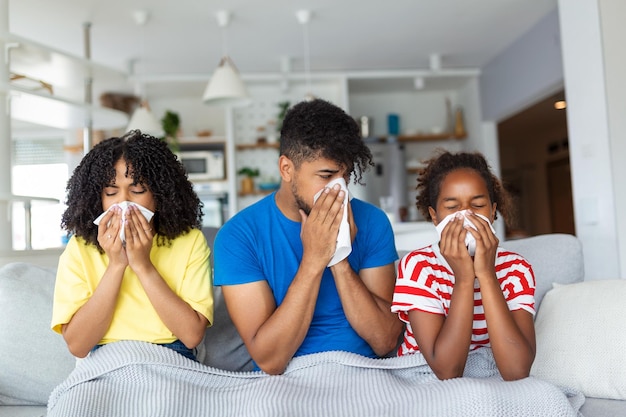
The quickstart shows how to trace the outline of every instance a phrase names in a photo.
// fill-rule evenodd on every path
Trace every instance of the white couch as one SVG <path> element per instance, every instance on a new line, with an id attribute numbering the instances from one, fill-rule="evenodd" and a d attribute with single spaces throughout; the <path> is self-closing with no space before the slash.
<path id="1" fill-rule="evenodd" d="M 540 306 L 536 320 L 538 351 L 532 374 L 556 384 L 570 386 L 583 392 L 587 398 L 581 410 L 583 415 L 589 417 L 602 417 L 626 415 L 626 358 L 624 354 L 626 303 L 622 302 L 603 308 L 604 300 L 623 298 L 626 291 L 626 280 L 599 281 L 583 282 L 583 262 L 580 242 L 573 236 L 553 234 L 505 242 L 502 246 L 522 254 L 532 263 L 537 280 L 536 301 Z M 49 328 L 55 270 L 24 263 L 12 263 L 0 268 L 0 304 L 2 313 L 0 321 L 0 417 L 45 416 L 48 395 L 73 369 L 75 360 L 68 352 L 63 339 Z M 199 346 L 197 354 L 200 361 L 208 365 L 229 370 L 250 370 L 252 365 L 245 348 L 229 318 L 218 287 L 216 291 L 215 325 L 207 330 L 205 341 Z M 207 241 L 212 242 L 214 230 L 206 230 Z M 566 285 L 553 290 L 544 298 L 554 283 Z M 610 337 L 601 336 L 609 331 Z"/>

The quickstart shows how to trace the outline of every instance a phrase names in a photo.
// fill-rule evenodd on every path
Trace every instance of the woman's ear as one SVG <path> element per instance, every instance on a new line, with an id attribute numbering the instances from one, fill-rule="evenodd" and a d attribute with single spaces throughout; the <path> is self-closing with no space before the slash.
<path id="1" fill-rule="evenodd" d="M 278 164 L 279 166 L 279 173 L 281 177 L 284 182 L 291 182 L 295 168 L 294 164 L 289 158 L 284 155 L 280 155 Z"/>
<path id="2" fill-rule="evenodd" d="M 497 218 L 497 212 L 496 207 L 497 209 L 497 203 L 493 203 L 492 206 L 491 214 L 490 218 L 492 225 Z"/>
<path id="3" fill-rule="evenodd" d="M 434 225 L 437 226 L 439 222 L 437 218 L 437 216 L 436 212 L 433 208 L 429 206 L 428 209 L 430 216 Z"/>

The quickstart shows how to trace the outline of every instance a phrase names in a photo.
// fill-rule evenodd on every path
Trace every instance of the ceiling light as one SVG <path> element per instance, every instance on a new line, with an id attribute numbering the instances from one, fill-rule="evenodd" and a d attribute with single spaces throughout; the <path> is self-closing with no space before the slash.
<path id="1" fill-rule="evenodd" d="M 141 104 L 134 112 L 128 124 L 127 131 L 136 129 L 139 130 L 143 133 L 158 137 L 165 135 L 161 125 L 150 109 L 147 100 L 143 100 Z"/>
<path id="2" fill-rule="evenodd" d="M 437 71 L 441 69 L 441 55 L 437 53 L 434 53 L 430 55 L 429 59 L 430 69 L 433 71 Z"/>
<path id="3" fill-rule="evenodd" d="M 223 41 L 223 55 L 206 88 L 202 99 L 205 104 L 227 107 L 236 107 L 248 105 L 251 101 L 250 97 L 237 69 L 232 60 L 228 55 L 227 50 L 225 36 L 225 28 L 229 25 L 231 14 L 227 11 L 222 10 L 216 13 L 218 24 L 222 29 Z"/>
<path id="4" fill-rule="evenodd" d="M 161 124 L 150 109 L 145 93 L 144 87 L 138 81 L 135 87 L 137 96 L 141 97 L 141 102 L 138 108 L 133 113 L 127 126 L 126 131 L 135 130 L 139 130 L 143 133 L 158 137 L 164 136 L 164 132 Z M 149 13 L 145 10 L 138 10 L 133 13 L 133 17 L 137 25 L 142 26 L 142 41 L 141 50 L 143 56 L 145 40 L 145 25 L 149 19 Z M 136 60 L 131 62 L 131 71 L 134 76 Z"/>
<path id="5" fill-rule="evenodd" d="M 558 110 L 561 110 L 566 109 L 567 105 L 566 101 L 564 100 L 558 100 L 554 102 L 554 108 Z"/>
<path id="6" fill-rule="evenodd" d="M 305 72 L 306 88 L 307 92 L 305 95 L 305 100 L 310 101 L 315 99 L 315 95 L 312 94 L 311 89 L 310 55 L 310 47 L 308 27 L 312 14 L 310 10 L 300 10 L 296 12 L 297 21 L 302 25 L 303 29 L 304 58 L 304 68 Z"/>

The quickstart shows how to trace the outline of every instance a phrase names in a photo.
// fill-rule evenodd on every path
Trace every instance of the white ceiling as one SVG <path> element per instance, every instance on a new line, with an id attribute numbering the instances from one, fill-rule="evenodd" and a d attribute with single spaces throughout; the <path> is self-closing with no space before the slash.
<path id="1" fill-rule="evenodd" d="M 89 32 L 92 61 L 128 72 L 133 59 L 138 60 L 134 67 L 137 78 L 171 79 L 180 81 L 180 90 L 184 90 L 184 80 L 206 82 L 225 48 L 243 74 L 275 73 L 281 71 L 281 60 L 288 56 L 293 72 L 303 72 L 305 43 L 304 28 L 296 19 L 296 11 L 306 9 L 312 11 L 312 17 L 307 27 L 310 51 L 310 67 L 312 72 L 410 70 L 428 69 L 431 53 L 440 54 L 442 69 L 479 69 L 557 6 L 557 0 L 392 0 L 382 2 L 371 0 L 227 0 L 204 1 L 196 0 L 8 0 L 10 33 L 83 57 L 85 50 L 84 23 L 91 23 Z M 225 9 L 232 13 L 231 23 L 223 30 L 217 25 L 216 12 Z M 132 14 L 138 10 L 148 10 L 151 18 L 142 26 L 136 23 Z M 126 90 L 133 93 L 133 86 L 127 83 Z"/>

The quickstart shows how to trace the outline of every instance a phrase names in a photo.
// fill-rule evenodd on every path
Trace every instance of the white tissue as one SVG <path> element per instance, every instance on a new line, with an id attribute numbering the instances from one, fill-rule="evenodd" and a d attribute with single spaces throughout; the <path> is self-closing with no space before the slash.
<path id="1" fill-rule="evenodd" d="M 334 254 L 327 266 L 329 267 L 334 265 L 347 257 L 352 251 L 350 228 L 348 221 L 348 202 L 352 197 L 349 193 L 344 178 L 337 178 L 337 179 L 330 181 L 325 188 L 332 188 L 335 184 L 339 184 L 345 195 L 344 200 L 343 215 L 337 238 L 336 249 Z M 324 190 L 322 188 L 314 197 L 314 201 L 315 203 Z"/>
<path id="2" fill-rule="evenodd" d="M 154 213 L 148 209 L 136 203 L 128 201 L 124 201 L 119 203 L 114 204 L 106 211 L 96 218 L 93 222 L 94 224 L 98 225 L 104 216 L 114 207 L 120 207 L 122 210 L 122 223 L 119 234 L 120 238 L 123 243 L 125 242 L 125 233 L 123 225 L 126 220 L 126 213 L 130 205 L 137 207 L 148 222 L 152 219 Z"/>
<path id="3" fill-rule="evenodd" d="M 467 210 L 462 210 L 451 214 L 445 217 L 436 227 L 440 239 L 441 238 L 441 234 L 444 228 L 448 223 L 452 219 L 459 214 L 463 215 L 464 222 L 464 226 L 469 226 L 476 230 L 477 230 L 476 226 L 466 217 Z M 466 232 L 465 243 L 468 249 L 470 256 L 474 256 L 476 247 L 476 242 L 474 236 L 470 232 Z M 488 218 L 480 214 L 474 213 L 479 217 L 486 221 L 489 225 L 494 235 L 496 234 L 495 230 L 492 225 Z"/>

